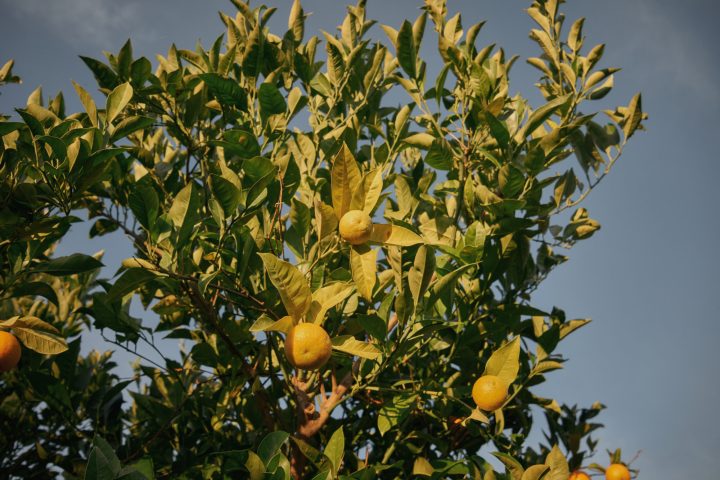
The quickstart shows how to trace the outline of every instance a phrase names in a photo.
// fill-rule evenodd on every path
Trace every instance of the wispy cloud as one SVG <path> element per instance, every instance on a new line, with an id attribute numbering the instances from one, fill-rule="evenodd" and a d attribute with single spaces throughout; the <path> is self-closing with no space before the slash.
<path id="1" fill-rule="evenodd" d="M 660 8 L 655 0 L 641 0 L 634 2 L 627 2 L 627 8 L 634 10 L 631 14 L 637 23 L 636 34 L 629 37 L 633 40 L 634 56 L 647 73 L 649 83 L 661 80 L 672 82 L 673 86 L 685 89 L 697 99 L 714 107 L 720 106 L 720 92 L 717 88 L 718 69 L 715 49 L 710 44 L 715 40 L 703 37 L 703 32 L 693 28 L 681 19 L 674 16 L 672 9 Z"/>
<path id="2" fill-rule="evenodd" d="M 44 0 L 1 0 L 2 7 L 6 14 L 11 13 L 21 17 L 32 17 L 32 21 L 27 25 L 33 25 L 36 29 L 47 28 L 63 40 L 75 46 L 94 44 L 109 46 L 123 40 L 133 30 L 133 36 L 137 37 L 136 24 L 141 17 L 140 4 L 128 1 L 102 0 L 56 0 L 52 1 Z"/>

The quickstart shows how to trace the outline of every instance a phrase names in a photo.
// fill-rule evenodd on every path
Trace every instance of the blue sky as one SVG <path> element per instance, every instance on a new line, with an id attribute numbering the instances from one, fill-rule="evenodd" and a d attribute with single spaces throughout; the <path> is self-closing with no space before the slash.
<path id="1" fill-rule="evenodd" d="M 716 180 L 720 177 L 716 138 L 720 129 L 720 104 L 717 19 L 720 8 L 708 0 L 574 0 L 563 7 L 570 21 L 583 15 L 588 44 L 607 43 L 604 66 L 621 66 L 610 101 L 625 104 L 636 91 L 642 91 L 648 131 L 637 133 L 613 172 L 590 197 L 585 207 L 604 225 L 601 231 L 569 253 L 572 260 L 556 271 L 538 291 L 533 302 L 541 307 L 562 306 L 571 317 L 591 317 L 595 320 L 563 344 L 563 352 L 570 359 L 564 370 L 549 375 L 549 381 L 538 393 L 585 406 L 599 399 L 609 407 L 600 417 L 607 427 L 600 432 L 601 448 L 622 447 L 629 459 L 638 449 L 644 451 L 634 465 L 641 469 L 641 479 L 669 478 L 713 479 L 720 434 L 713 407 L 720 403 L 718 357 L 713 353 L 720 339 L 715 302 L 720 291 L 720 256 L 715 252 L 720 239 Z M 190 49 L 199 38 L 207 47 L 223 30 L 216 11 L 232 11 L 230 2 L 181 0 L 127 1 L 97 0 L 0 0 L 0 61 L 13 58 L 24 85 L 5 87 L 0 98 L 1 113 L 24 104 L 28 93 L 41 84 L 47 96 L 63 89 L 70 111 L 80 108 L 72 89 L 71 78 L 90 90 L 95 83 L 77 55 L 101 56 L 101 50 L 117 51 L 129 36 L 137 53 L 153 59 L 156 53 L 165 53 L 171 42 Z M 477 41 L 502 45 L 508 53 L 526 57 L 537 53 L 527 34 L 532 23 L 523 11 L 530 3 L 518 0 L 449 0 L 449 9 L 462 11 L 465 25 L 481 19 L 489 21 Z M 63 249 L 106 250 L 107 263 L 114 267 L 131 252 L 117 236 L 97 242 L 87 241 L 87 229 L 75 228 Z M 404 17 L 415 18 L 420 0 L 368 0 L 370 17 L 397 27 Z M 331 31 L 344 15 L 344 1 L 303 1 L 306 11 L 313 12 L 305 32 Z M 511 89 L 537 99 L 532 89 L 535 72 L 520 61 L 513 71 Z M 280 8 L 274 26 L 283 28 L 290 0 L 265 2 Z M 90 336 L 89 347 L 106 348 L 96 336 Z"/>

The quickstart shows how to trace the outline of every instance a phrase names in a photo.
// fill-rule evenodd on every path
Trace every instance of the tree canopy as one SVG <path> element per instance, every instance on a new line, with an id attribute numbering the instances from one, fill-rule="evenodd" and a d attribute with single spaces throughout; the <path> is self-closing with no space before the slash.
<path id="1" fill-rule="evenodd" d="M 558 344 L 590 320 L 568 318 L 559 306 L 547 312 L 532 305 L 532 294 L 575 244 L 592 236 L 601 227 L 580 204 L 610 170 L 644 118 L 639 93 L 625 106 L 598 112 L 593 103 L 611 93 L 616 69 L 602 65 L 604 45 L 585 46 L 582 19 L 566 23 L 559 0 L 536 0 L 526 10 L 538 26 L 529 32 L 539 54 L 525 60 L 538 70 L 539 106 L 511 93 L 509 75 L 516 60 L 494 45 L 477 46 L 481 23 L 464 28 L 460 15 L 448 16 L 445 0 L 425 0 L 420 16 L 393 27 L 366 18 L 365 0 L 349 7 L 336 35 L 307 36 L 301 1 L 291 4 L 286 32 L 272 34 L 267 23 L 277 9 L 231 0 L 236 12 L 220 15 L 224 29 L 212 46 L 186 50 L 173 46 L 155 62 L 134 56 L 131 41 L 103 60 L 81 57 L 95 76 L 102 99 L 75 83 L 84 111 L 67 113 L 62 93 L 45 103 L 38 88 L 18 110 L 0 120 L 0 324 L 23 343 L 20 366 L 0 376 L 0 471 L 12 478 L 141 478 L 361 479 L 410 477 L 539 480 L 561 480 L 589 464 L 601 403 L 583 408 L 536 395 L 533 390 L 564 363 Z M 72 225 L 88 218 L 93 238 L 120 230 L 136 252 L 102 278 L 103 255 L 84 252 L 58 257 L 53 251 Z M 132 378 L 119 378 L 112 352 L 79 353 L 84 331 L 99 329 L 108 341 L 138 357 Z M 438 76 L 428 79 L 428 62 L 419 55 L 421 42 L 437 43 Z M 527 437 L 539 411 L 544 415 L 545 443 L 529 446 Z M 179 352 L 164 352 L 156 346 L 159 338 L 177 339 Z M 11 60 L 0 71 L 0 84 L 17 81 Z M 481 449 L 492 452 L 506 470 L 496 472 Z M 132 302 L 147 311 L 140 317 L 131 315 Z M 498 381 L 473 389 L 483 375 Z M 314 324 L 303 338 L 296 326 Z M 387 99 L 402 94 L 400 106 Z M 616 450 L 610 462 L 623 461 Z"/>

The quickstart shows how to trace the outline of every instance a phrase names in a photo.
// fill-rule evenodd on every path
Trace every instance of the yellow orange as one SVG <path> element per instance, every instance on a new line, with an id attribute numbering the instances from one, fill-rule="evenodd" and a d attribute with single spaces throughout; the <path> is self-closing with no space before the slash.
<path id="1" fill-rule="evenodd" d="M 622 464 L 612 464 L 606 468 L 605 474 L 606 480 L 630 480 L 631 478 L 630 472 L 626 466 Z"/>
<path id="2" fill-rule="evenodd" d="M 329 336 L 322 326 L 310 323 L 300 323 L 292 328 L 285 339 L 285 354 L 290 363 L 297 368 L 308 370 L 315 370 L 321 368 L 330 358 L 332 351 L 332 344 Z"/>
<path id="3" fill-rule="evenodd" d="M 590 477 L 585 473 L 581 471 L 574 471 L 570 476 L 568 480 L 590 480 Z"/>
<path id="4" fill-rule="evenodd" d="M 351 210 L 344 214 L 339 223 L 339 231 L 341 238 L 353 245 L 358 245 L 366 243 L 371 237 L 373 229 L 373 224 L 369 215 L 361 210 Z"/>
<path id="5" fill-rule="evenodd" d="M 493 411 L 501 407 L 507 398 L 508 390 L 508 386 L 505 381 L 494 375 L 483 375 L 475 383 L 472 390 L 472 396 L 476 404 L 481 410 L 488 411 Z"/>
<path id="6" fill-rule="evenodd" d="M 20 360 L 21 354 L 21 348 L 20 344 L 14 335 L 5 331 L 0 331 L 0 372 L 6 372 L 15 368 Z"/>

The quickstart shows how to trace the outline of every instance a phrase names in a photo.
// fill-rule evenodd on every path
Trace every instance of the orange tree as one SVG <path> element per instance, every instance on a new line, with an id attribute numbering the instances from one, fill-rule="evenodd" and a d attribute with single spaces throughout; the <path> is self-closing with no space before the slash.
<path id="1" fill-rule="evenodd" d="M 482 23 L 463 28 L 460 15 L 448 16 L 444 0 L 426 0 L 418 19 L 376 29 L 383 42 L 368 37 L 375 22 L 366 18 L 364 0 L 349 8 L 337 35 L 305 36 L 305 12 L 298 0 L 291 5 L 287 31 L 276 35 L 266 26 L 275 9 L 234 0 L 235 15 L 220 14 L 226 30 L 209 49 L 183 50 L 172 46 L 154 69 L 147 58 L 134 58 L 130 41 L 104 61 L 84 57 L 105 99 L 99 105 L 81 85 L 74 85 L 85 111 L 67 114 L 62 94 L 45 104 L 38 89 L 25 106 L 0 122 L 0 328 L 23 344 L 20 362 L 10 355 L 0 381 L 0 471 L 12 478 L 232 478 L 406 478 L 412 474 L 436 478 L 565 479 L 596 449 L 593 420 L 603 405 L 580 409 L 532 393 L 549 372 L 563 367 L 558 343 L 588 320 L 567 318 L 559 307 L 547 312 L 531 305 L 531 295 L 575 243 L 591 236 L 600 227 L 579 204 L 609 171 L 644 118 L 639 95 L 627 105 L 597 113 L 591 105 L 611 92 L 615 69 L 602 66 L 603 46 L 584 46 L 582 18 L 567 26 L 555 0 L 536 0 L 527 10 L 538 26 L 529 34 L 540 50 L 526 61 L 539 71 L 540 105 L 510 94 L 509 71 L 516 60 L 493 46 L 476 46 Z M 121 230 L 136 252 L 109 278 L 98 277 L 102 256 L 79 253 L 59 258 L 52 251 L 79 214 L 91 218 L 91 237 Z M 100 329 L 109 341 L 138 357 L 132 379 L 119 379 L 110 353 L 79 354 L 83 330 Z M 436 42 L 441 69 L 432 80 L 418 52 L 422 41 Z M 538 410 L 546 413 L 546 444 L 530 446 L 527 439 Z M 155 345 L 158 337 L 177 339 L 181 347 L 172 356 Z M 492 451 L 505 467 L 496 473 L 481 451 Z M 17 81 L 9 61 L 0 72 L 1 83 Z M 129 312 L 133 301 L 149 312 L 138 319 Z M 406 96 L 399 107 L 386 99 L 387 94 Z"/>

